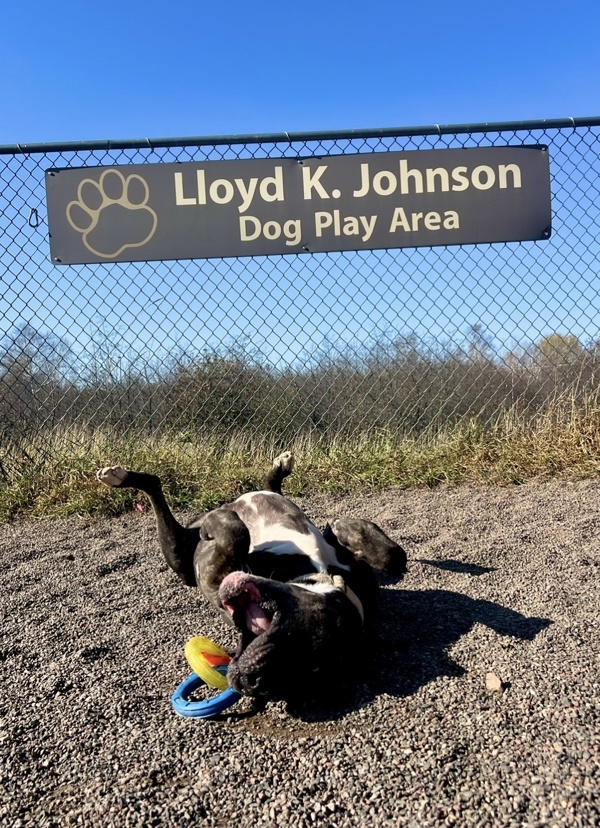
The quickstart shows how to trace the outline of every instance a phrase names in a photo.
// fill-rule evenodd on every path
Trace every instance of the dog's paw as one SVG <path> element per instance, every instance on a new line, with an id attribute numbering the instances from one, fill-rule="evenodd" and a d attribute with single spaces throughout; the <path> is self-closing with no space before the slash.
<path id="1" fill-rule="evenodd" d="M 292 451 L 285 451 L 273 460 L 273 469 L 280 469 L 285 475 L 289 475 L 293 470 L 295 462 L 295 458 Z"/>
<path id="2" fill-rule="evenodd" d="M 118 487 L 122 485 L 126 479 L 129 473 L 127 470 L 119 466 L 107 467 L 98 470 L 96 474 L 97 480 L 105 485 L 112 487 Z"/>

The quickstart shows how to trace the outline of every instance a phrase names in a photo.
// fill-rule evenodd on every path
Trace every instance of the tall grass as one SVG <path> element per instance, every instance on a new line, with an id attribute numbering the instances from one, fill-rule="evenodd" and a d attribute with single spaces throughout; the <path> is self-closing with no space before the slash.
<path id="1" fill-rule="evenodd" d="M 221 433 L 173 431 L 157 436 L 132 435 L 109 429 L 89 430 L 76 426 L 39 432 L 33 436 L 9 441 L 0 446 L 0 520 L 26 515 L 118 514 L 135 508 L 144 498 L 130 490 L 111 490 L 95 482 L 95 471 L 98 467 L 117 464 L 160 474 L 170 501 L 179 510 L 203 511 L 259 486 L 269 460 L 283 449 L 292 448 L 298 456 L 296 471 L 287 484 L 287 492 L 297 497 L 314 491 L 339 493 L 391 487 L 432 486 L 445 482 L 520 483 L 541 475 L 588 476 L 600 472 L 600 399 L 597 395 L 558 397 L 540 413 L 527 416 L 513 407 L 486 424 L 474 419 L 427 430 L 415 437 L 403 437 L 376 430 L 352 438 L 303 436 L 283 447 L 241 431 L 224 440 Z"/>

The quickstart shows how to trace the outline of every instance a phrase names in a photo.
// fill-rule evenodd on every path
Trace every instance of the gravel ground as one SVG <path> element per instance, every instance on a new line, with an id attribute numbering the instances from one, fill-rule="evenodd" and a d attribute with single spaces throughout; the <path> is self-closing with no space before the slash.
<path id="1" fill-rule="evenodd" d="M 370 517 L 407 548 L 410 571 L 404 582 L 381 585 L 381 640 L 373 645 L 374 667 L 334 703 L 291 710 L 279 702 L 254 713 L 241 703 L 220 720 L 202 721 L 178 718 L 171 709 L 169 696 L 188 673 L 182 646 L 191 635 L 203 634 L 229 646 L 233 636 L 194 591 L 181 586 L 159 557 L 151 515 L 136 513 L 114 520 L 34 520 L 0 526 L 1 616 L 0 825 L 5 826 L 241 826 L 587 826 L 600 826 L 599 481 L 570 482 L 549 481 L 508 488 L 463 487 L 305 500 L 300 503 L 318 524 L 335 515 Z M 369 654 L 357 652 L 357 664 L 369 661 Z M 485 686 L 488 680 L 502 687 L 493 692 Z"/>

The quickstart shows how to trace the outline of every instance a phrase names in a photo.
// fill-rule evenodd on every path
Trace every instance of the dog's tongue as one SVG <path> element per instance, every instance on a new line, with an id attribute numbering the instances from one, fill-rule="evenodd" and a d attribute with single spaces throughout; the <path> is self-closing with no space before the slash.
<path id="1" fill-rule="evenodd" d="M 249 630 L 256 635 L 266 632 L 270 625 L 270 620 L 266 614 L 258 604 L 251 602 L 246 609 L 246 623 Z"/>

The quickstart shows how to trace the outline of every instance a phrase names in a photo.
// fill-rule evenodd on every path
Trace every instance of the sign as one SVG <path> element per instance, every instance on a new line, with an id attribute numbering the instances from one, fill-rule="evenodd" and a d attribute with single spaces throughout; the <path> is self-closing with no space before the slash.
<path id="1" fill-rule="evenodd" d="M 234 160 L 47 170 L 46 179 L 51 256 L 54 263 L 63 264 L 248 256 L 485 243 L 548 239 L 551 222 L 549 161 L 546 146 L 518 146 L 375 153 L 317 157 Z"/>

